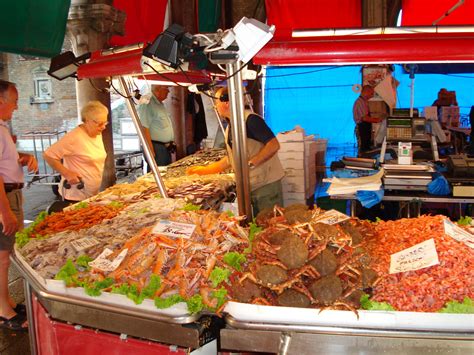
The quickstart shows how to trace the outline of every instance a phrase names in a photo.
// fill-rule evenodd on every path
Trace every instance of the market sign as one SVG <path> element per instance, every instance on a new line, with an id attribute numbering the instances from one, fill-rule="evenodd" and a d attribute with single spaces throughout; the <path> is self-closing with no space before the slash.
<path id="1" fill-rule="evenodd" d="M 4 52 L 36 56 L 45 57 L 52 57 L 59 54 L 62 48 L 65 35 L 67 21 L 70 4 L 70 0 L 49 0 L 45 1 L 31 0 L 17 0 L 13 1 L 3 1 L 1 6 L 0 19 L 0 51 Z"/>
<path id="2" fill-rule="evenodd" d="M 390 256 L 391 259 L 389 273 L 392 274 L 402 272 L 419 270 L 428 267 L 439 264 L 438 256 L 433 238 L 432 238 L 401 251 Z"/>

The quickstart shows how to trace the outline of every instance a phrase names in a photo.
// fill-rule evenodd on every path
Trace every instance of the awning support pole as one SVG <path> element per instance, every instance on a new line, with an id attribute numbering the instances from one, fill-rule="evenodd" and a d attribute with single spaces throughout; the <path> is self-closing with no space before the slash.
<path id="1" fill-rule="evenodd" d="M 227 81 L 231 116 L 232 142 L 232 148 L 235 174 L 237 198 L 239 214 L 247 216 L 247 221 L 252 221 L 252 216 L 250 193 L 250 187 L 249 170 L 247 152 L 247 139 L 244 107 L 243 98 L 242 77 L 240 69 L 241 62 L 226 63 L 226 70 L 229 77 Z"/>
<path id="2" fill-rule="evenodd" d="M 160 193 L 162 197 L 167 198 L 168 196 L 166 188 L 161 176 L 157 165 L 148 142 L 145 137 L 142 130 L 142 126 L 134 103 L 132 97 L 132 95 L 129 89 L 123 76 L 119 76 L 119 81 L 122 91 L 127 98 L 126 101 L 129 111 L 131 115 L 132 121 L 135 127 L 142 147 L 146 158 L 150 166 L 157 185 L 159 189 Z"/>

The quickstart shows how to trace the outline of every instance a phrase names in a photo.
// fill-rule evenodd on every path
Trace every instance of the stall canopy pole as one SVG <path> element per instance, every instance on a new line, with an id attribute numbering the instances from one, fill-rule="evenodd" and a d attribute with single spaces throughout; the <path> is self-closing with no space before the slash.
<path id="1" fill-rule="evenodd" d="M 131 93 L 126 83 L 125 78 L 121 76 L 119 80 L 122 90 L 122 91 L 127 98 L 126 101 L 131 117 L 135 127 L 146 158 L 151 168 L 156 182 L 162 196 L 166 198 L 168 197 L 167 191 L 158 169 L 157 165 L 148 142 L 145 138 L 135 105 L 133 101 Z"/>
<path id="2" fill-rule="evenodd" d="M 226 69 L 229 79 L 227 80 L 231 113 L 232 145 L 236 184 L 238 207 L 240 215 L 245 215 L 249 222 L 252 218 L 252 213 L 250 199 L 250 191 L 249 172 L 247 152 L 246 129 L 244 110 L 242 82 L 242 77 L 240 69 L 241 63 L 239 62 L 226 64 Z"/>

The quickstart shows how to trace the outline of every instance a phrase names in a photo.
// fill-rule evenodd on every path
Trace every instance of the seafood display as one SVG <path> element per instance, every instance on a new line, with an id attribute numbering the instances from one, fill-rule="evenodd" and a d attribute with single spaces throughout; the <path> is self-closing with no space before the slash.
<path id="1" fill-rule="evenodd" d="M 205 308 L 218 312 L 227 300 L 227 291 L 224 285 L 232 271 L 232 250 L 248 245 L 248 236 L 246 230 L 239 225 L 240 219 L 227 214 L 210 211 L 194 211 L 176 210 L 169 215 L 167 220 L 196 226 L 190 238 L 184 236 L 176 238 L 157 232 L 152 228 L 145 228 L 124 243 L 122 247 L 110 252 L 105 258 L 111 262 L 122 255 L 121 264 L 112 268 L 105 268 L 103 263 L 90 262 L 86 270 L 79 272 L 75 271 L 71 272 L 66 271 L 76 267 L 70 260 L 56 278 L 65 280 L 69 286 L 81 286 L 92 291 L 91 296 L 100 294 L 99 290 L 125 294 L 137 303 L 141 303 L 146 298 L 154 299 L 157 307 L 161 308 L 179 302 L 187 302 L 189 313 L 195 313 Z"/>
<path id="2" fill-rule="evenodd" d="M 211 163 L 215 162 L 227 155 L 226 150 L 224 149 L 204 149 L 206 150 L 201 150 L 192 155 L 188 156 L 173 163 L 167 166 L 166 172 L 164 174 L 165 178 L 180 177 L 186 175 L 186 171 L 189 167 L 197 165 L 207 165 Z"/>
<path id="3" fill-rule="evenodd" d="M 18 250 L 31 267 L 40 275 L 45 278 L 53 278 L 67 259 L 75 259 L 81 255 L 87 255 L 92 258 L 97 257 L 105 247 L 113 251 L 121 248 L 128 239 L 144 228 L 154 225 L 158 220 L 168 218 L 171 212 L 185 206 L 185 201 L 178 199 L 171 199 L 154 198 L 130 205 L 122 210 L 113 218 L 105 220 L 89 228 L 65 231 L 52 235 L 47 238 L 31 238 L 26 245 Z"/>
<path id="4" fill-rule="evenodd" d="M 269 305 L 277 305 L 291 307 L 307 307 L 345 309 L 354 310 L 360 306 L 359 302 L 363 289 L 371 287 L 377 278 L 376 273 L 369 268 L 367 255 L 363 247 L 362 233 L 368 228 L 354 219 L 339 225 L 331 225 L 318 222 L 319 218 L 325 212 L 319 209 L 310 212 L 305 205 L 295 205 L 285 209 L 276 208 L 272 211 L 262 211 L 256 220 L 267 227 L 257 234 L 252 244 L 252 251 L 247 257 L 247 262 L 243 271 L 233 275 L 232 298 L 240 302 Z"/>
<path id="5" fill-rule="evenodd" d="M 445 234 L 444 227 L 445 216 L 423 216 L 416 218 L 374 223 L 375 233 L 368 238 L 368 250 L 372 260 L 372 266 L 381 278 L 373 290 L 373 300 L 381 302 L 387 302 L 397 310 L 404 311 L 435 312 L 439 310 L 449 301 L 455 301 L 462 302 L 465 297 L 474 298 L 474 250 Z M 388 274 L 390 259 L 390 255 L 429 239 L 434 238 L 439 264 L 418 270 L 393 274 Z"/>

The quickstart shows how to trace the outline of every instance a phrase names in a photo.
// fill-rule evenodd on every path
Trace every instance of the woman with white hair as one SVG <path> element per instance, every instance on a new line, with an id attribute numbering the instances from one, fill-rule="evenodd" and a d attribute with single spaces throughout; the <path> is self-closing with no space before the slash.
<path id="1" fill-rule="evenodd" d="M 59 187 L 59 192 L 65 201 L 76 202 L 90 197 L 98 193 L 100 188 L 106 155 L 102 138 L 102 131 L 105 129 L 108 122 L 108 108 L 98 101 L 90 101 L 82 108 L 81 113 L 82 123 L 77 127 L 68 133 L 44 152 L 43 156 L 46 161 L 52 168 L 60 173 L 62 177 Z"/>

